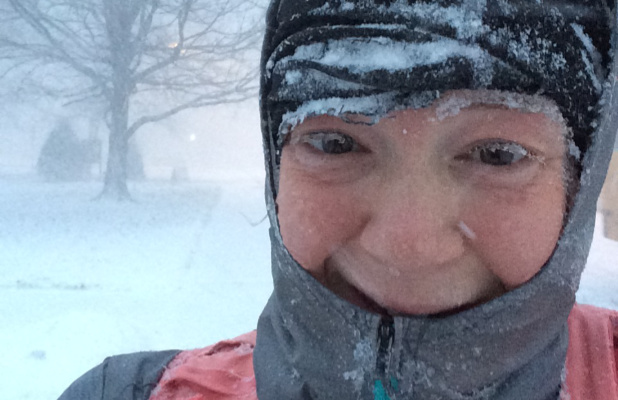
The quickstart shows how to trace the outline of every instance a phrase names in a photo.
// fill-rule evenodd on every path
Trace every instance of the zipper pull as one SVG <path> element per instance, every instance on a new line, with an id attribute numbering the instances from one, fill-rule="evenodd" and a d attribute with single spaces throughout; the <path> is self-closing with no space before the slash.
<path id="1" fill-rule="evenodd" d="M 394 340 L 395 331 L 393 318 L 389 316 L 386 316 L 381 319 L 378 329 L 378 351 L 376 365 L 376 369 L 380 378 L 385 378 L 391 355 L 392 347 Z"/>
<path id="2" fill-rule="evenodd" d="M 378 378 L 375 380 L 373 392 L 374 400 L 391 400 L 389 393 L 398 392 L 398 382 L 392 375 L 389 381 L 387 378 L 387 370 L 389 366 L 392 352 L 392 348 L 394 341 L 395 331 L 393 318 L 389 316 L 384 316 L 381 320 L 378 329 L 378 350 L 376 362 L 376 370 Z M 385 387 L 386 382 L 389 386 Z"/>

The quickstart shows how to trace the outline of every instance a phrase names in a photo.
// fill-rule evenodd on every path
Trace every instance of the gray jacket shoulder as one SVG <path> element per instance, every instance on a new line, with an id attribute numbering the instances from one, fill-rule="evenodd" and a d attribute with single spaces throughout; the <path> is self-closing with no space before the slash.
<path id="1" fill-rule="evenodd" d="M 121 355 L 106 358 L 103 362 L 86 373 L 70 385 L 58 400 L 147 400 L 152 390 L 157 385 L 166 365 L 180 352 L 176 350 L 168 351 L 144 352 Z"/>

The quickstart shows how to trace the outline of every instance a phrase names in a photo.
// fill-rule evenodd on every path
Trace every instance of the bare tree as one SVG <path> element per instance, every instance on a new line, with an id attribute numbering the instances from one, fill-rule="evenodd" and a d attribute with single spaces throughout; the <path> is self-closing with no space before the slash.
<path id="1" fill-rule="evenodd" d="M 35 85 L 46 93 L 64 97 L 68 103 L 95 101 L 103 102 L 109 133 L 109 152 L 102 196 L 126 199 L 130 197 L 126 183 L 128 139 L 144 125 L 164 119 L 187 109 L 245 100 L 256 93 L 257 55 L 262 28 L 261 24 L 263 8 L 250 0 L 3 0 L 0 6 L 0 78 L 22 77 L 21 85 Z"/>

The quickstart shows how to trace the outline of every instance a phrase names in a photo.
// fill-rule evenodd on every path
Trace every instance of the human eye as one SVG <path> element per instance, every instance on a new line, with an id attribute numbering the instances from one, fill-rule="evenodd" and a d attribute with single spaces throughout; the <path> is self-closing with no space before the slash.
<path id="1" fill-rule="evenodd" d="M 460 151 L 459 155 L 455 156 L 456 163 L 452 165 L 452 170 L 463 179 L 485 187 L 498 187 L 507 188 L 520 187 L 531 182 L 546 165 L 548 159 L 536 149 L 515 142 L 502 139 L 489 139 L 471 144 Z"/>
<path id="2" fill-rule="evenodd" d="M 531 152 L 519 144 L 514 142 L 502 141 L 492 141 L 475 145 L 466 153 L 460 156 L 459 159 L 482 163 L 487 166 L 502 167 L 513 165 L 532 156 Z"/>
<path id="3" fill-rule="evenodd" d="M 301 129 L 291 132 L 289 138 L 283 148 L 283 157 L 287 164 L 309 177 L 322 181 L 334 183 L 348 182 L 362 177 L 371 167 L 376 158 L 371 146 L 366 144 L 372 142 L 354 131 L 344 132 L 327 128 L 315 127 L 311 129 Z"/>
<path id="4" fill-rule="evenodd" d="M 348 153 L 358 151 L 359 147 L 358 143 L 350 136 L 342 133 L 332 132 L 313 132 L 302 135 L 299 139 L 299 142 L 306 144 L 318 151 L 325 154 L 335 155 Z"/>

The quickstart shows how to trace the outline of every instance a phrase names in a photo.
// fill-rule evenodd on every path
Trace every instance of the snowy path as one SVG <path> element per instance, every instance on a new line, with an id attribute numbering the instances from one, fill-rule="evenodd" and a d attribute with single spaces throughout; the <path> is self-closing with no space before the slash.
<path id="1" fill-rule="evenodd" d="M 136 203 L 120 204 L 88 201 L 97 194 L 98 184 L 49 185 L 32 182 L 1 182 L 0 188 L 0 340 L 4 349 L 0 364 L 0 398 L 10 400 L 54 400 L 70 382 L 108 355 L 141 350 L 200 347 L 253 329 L 271 290 L 269 244 L 266 220 L 254 227 L 249 222 L 259 222 L 265 217 L 262 182 L 251 182 L 187 183 L 174 186 L 164 182 L 139 184 L 132 188 Z M 597 237 L 578 297 L 581 301 L 618 309 L 618 265 L 618 243 Z"/>
<path id="2" fill-rule="evenodd" d="M 253 227 L 245 220 L 260 221 L 265 215 L 260 182 L 227 184 L 223 192 L 219 184 L 189 184 L 172 186 L 166 183 L 138 185 L 133 190 L 137 203 L 121 205 L 88 201 L 97 194 L 98 185 L 39 185 L 9 182 L 0 186 L 0 290 L 0 340 L 4 349 L 0 364 L 0 398 L 10 400 L 35 399 L 55 399 L 72 380 L 111 354 L 143 350 L 199 347 L 254 329 L 259 314 L 271 291 L 267 221 Z"/>

